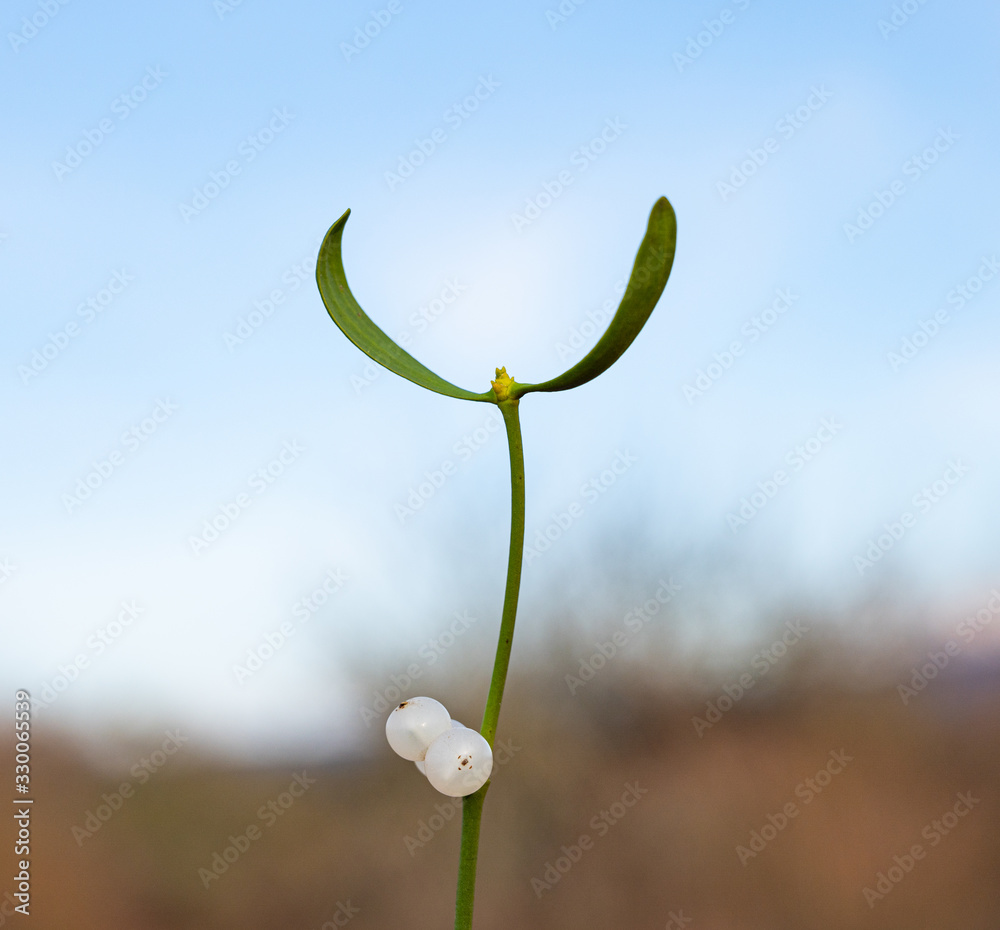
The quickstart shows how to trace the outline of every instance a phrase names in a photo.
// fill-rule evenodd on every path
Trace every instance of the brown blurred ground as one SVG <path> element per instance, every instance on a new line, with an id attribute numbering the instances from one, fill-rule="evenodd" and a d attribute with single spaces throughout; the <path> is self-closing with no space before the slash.
<path id="1" fill-rule="evenodd" d="M 499 728 L 511 759 L 497 769 L 484 814 L 476 915 L 476 928 L 689 927 L 693 930 L 996 930 L 1000 925 L 1000 712 L 996 664 L 959 657 L 905 707 L 895 687 L 932 644 L 909 644 L 867 687 L 843 685 L 860 661 L 849 646 L 813 644 L 753 688 L 700 737 L 691 723 L 720 694 L 725 675 L 699 693 L 663 682 L 664 675 L 619 658 L 571 698 L 564 680 L 566 661 L 549 663 L 551 671 L 514 676 Z M 96 775 L 64 739 L 36 728 L 33 911 L 30 921 L 7 917 L 4 926 L 29 925 L 37 930 L 206 930 L 276 928 L 440 928 L 451 927 L 460 817 L 445 818 L 448 802 L 386 748 L 373 760 L 322 767 L 290 761 L 276 770 L 237 770 L 189 755 L 154 774 L 95 835 L 78 843 L 71 831 L 122 779 Z M 252 823 L 263 834 L 207 889 L 197 873 Z M 314 783 L 268 828 L 255 813 L 304 771 Z M 792 802 L 798 811 L 756 856 L 742 863 L 736 850 Z M 919 842 L 925 851 L 873 907 L 862 894 Z M 934 845 L 922 834 L 968 791 L 979 803 Z M 592 843 L 549 890 L 533 885 L 584 833 Z M 851 757 L 818 793 L 801 785 L 831 761 L 831 751 Z M 641 789 L 635 806 L 611 808 L 630 784 Z M 614 826 L 594 826 L 606 809 Z M 0 892 L 11 887 L 7 869 Z"/>

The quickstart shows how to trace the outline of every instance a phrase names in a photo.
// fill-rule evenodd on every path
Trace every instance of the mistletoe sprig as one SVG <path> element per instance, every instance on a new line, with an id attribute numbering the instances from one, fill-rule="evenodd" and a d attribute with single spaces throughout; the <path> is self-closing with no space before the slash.
<path id="1" fill-rule="evenodd" d="M 405 758 L 413 760 L 439 791 L 464 798 L 455 930 L 471 929 L 480 825 L 484 798 L 489 788 L 494 742 L 511 652 L 522 566 L 525 511 L 523 452 L 518 411 L 521 396 L 534 392 L 552 392 L 573 389 L 597 377 L 613 364 L 636 338 L 661 296 L 672 268 L 676 242 L 676 217 L 670 202 L 663 196 L 654 205 L 622 300 L 606 331 L 585 357 L 560 375 L 540 383 L 520 383 L 509 377 L 504 367 L 498 368 L 490 390 L 479 394 L 457 386 L 436 374 L 399 346 L 372 321 L 356 301 L 348 285 L 342 259 L 342 237 L 350 209 L 334 223 L 326 235 L 317 258 L 317 284 L 330 317 L 353 344 L 385 368 L 425 388 L 458 399 L 497 404 L 504 419 L 510 455 L 512 502 L 507 579 L 495 663 L 479 735 L 453 721 L 441 703 L 422 696 L 405 701 L 394 710 L 387 721 L 387 736 L 392 747 Z"/>

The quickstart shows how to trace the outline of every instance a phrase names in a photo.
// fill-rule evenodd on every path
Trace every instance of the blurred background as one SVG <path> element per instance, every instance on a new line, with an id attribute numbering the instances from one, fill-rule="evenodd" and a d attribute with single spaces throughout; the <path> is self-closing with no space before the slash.
<path id="1" fill-rule="evenodd" d="M 0 735 L 14 801 L 14 692 L 31 693 L 32 913 L 35 926 L 162 928 L 449 926 L 459 837 L 455 808 L 387 749 L 383 718 L 399 698 L 430 693 L 470 726 L 482 717 L 503 592 L 509 517 L 508 450 L 495 408 L 434 395 L 373 365 L 331 324 L 314 285 L 315 255 L 326 229 L 349 208 L 344 261 L 354 295 L 377 323 L 445 379 L 480 392 L 501 364 L 519 381 L 545 381 L 577 362 L 596 341 L 616 307 L 655 199 L 666 194 L 679 217 L 675 267 L 658 307 L 629 351 L 596 382 L 522 403 L 527 495 L 526 558 L 512 667 L 483 827 L 477 927 L 995 928 L 1000 648 L 998 369 L 998 10 L 991 4 L 859 3 L 807 9 L 787 2 L 429 4 L 199 1 L 165 7 L 17 0 L 2 12 L 1 378 L 0 675 L 12 722 Z M 14 923 L 15 855 L 0 878 L 0 926 Z"/>

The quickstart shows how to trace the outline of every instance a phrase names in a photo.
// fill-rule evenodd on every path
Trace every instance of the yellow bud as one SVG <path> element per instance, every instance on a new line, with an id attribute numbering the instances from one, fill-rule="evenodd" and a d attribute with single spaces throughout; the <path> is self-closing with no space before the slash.
<path id="1" fill-rule="evenodd" d="M 505 367 L 496 369 L 496 380 L 490 382 L 498 401 L 503 401 L 509 399 L 509 386 L 513 383 L 513 379 L 508 376 Z"/>

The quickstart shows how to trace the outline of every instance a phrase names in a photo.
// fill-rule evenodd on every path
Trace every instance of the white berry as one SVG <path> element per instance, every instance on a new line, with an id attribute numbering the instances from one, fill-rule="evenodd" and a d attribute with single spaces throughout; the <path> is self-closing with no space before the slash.
<path id="1" fill-rule="evenodd" d="M 426 775 L 425 764 L 423 760 L 416 760 L 414 763 L 416 767 L 421 774 Z M 451 723 L 451 728 L 464 728 L 464 724 L 452 718 Z"/>
<path id="2" fill-rule="evenodd" d="M 399 704 L 390 714 L 386 723 L 386 737 L 392 749 L 403 758 L 413 761 L 423 760 L 427 748 L 436 737 L 451 728 L 450 714 L 440 702 L 428 697 L 414 697 Z"/>
<path id="3" fill-rule="evenodd" d="M 493 759 L 491 748 L 483 736 L 476 731 L 465 727 L 455 727 L 442 733 L 429 745 L 424 760 L 425 774 L 433 787 L 440 792 L 451 797 L 464 797 L 477 791 L 488 779 L 492 771 Z"/>

